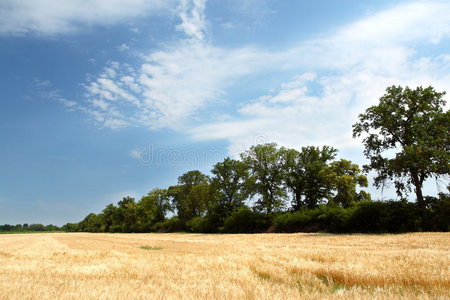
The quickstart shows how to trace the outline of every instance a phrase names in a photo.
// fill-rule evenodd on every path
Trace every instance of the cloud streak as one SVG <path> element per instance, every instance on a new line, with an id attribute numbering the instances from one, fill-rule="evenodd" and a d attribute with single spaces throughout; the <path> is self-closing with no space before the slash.
<path id="1" fill-rule="evenodd" d="M 175 1 L 167 0 L 78 0 L 63 1 L 57 0 L 2 0 L 0 3 L 0 34 L 18 36 L 31 34 L 48 36 L 62 34 L 73 33 L 86 26 L 99 25 L 105 26 L 117 23 L 127 19 L 163 13 L 174 6 Z"/>

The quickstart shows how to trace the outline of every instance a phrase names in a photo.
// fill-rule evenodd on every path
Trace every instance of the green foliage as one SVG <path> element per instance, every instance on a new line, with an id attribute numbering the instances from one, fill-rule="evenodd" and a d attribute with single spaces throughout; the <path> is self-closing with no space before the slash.
<path id="1" fill-rule="evenodd" d="M 247 165 L 241 161 L 225 158 L 225 161 L 217 163 L 211 171 L 214 176 L 212 181 L 218 193 L 218 199 L 217 206 L 220 207 L 224 217 L 228 216 L 233 210 L 244 205 L 245 200 L 249 197 L 249 187 L 247 186 L 249 182 L 249 169 Z"/>
<path id="2" fill-rule="evenodd" d="M 303 209 L 298 211 L 285 213 L 276 217 L 273 222 L 273 225 L 276 232 L 315 232 L 319 231 L 332 232 L 345 232 L 349 226 L 348 221 L 353 210 L 349 208 L 347 209 L 333 205 L 320 205 L 313 209 Z"/>
<path id="3" fill-rule="evenodd" d="M 247 186 L 252 195 L 259 195 L 255 208 L 270 215 L 272 212 L 281 210 L 285 205 L 285 201 L 287 196 L 285 187 L 283 182 L 284 176 L 282 166 L 282 156 L 275 143 L 268 143 L 266 144 L 253 146 L 248 150 L 241 154 L 242 161 L 244 162 L 251 171 Z"/>
<path id="4" fill-rule="evenodd" d="M 140 232 L 147 232 L 152 231 L 154 224 L 156 223 L 165 221 L 165 217 L 167 212 L 172 210 L 172 207 L 171 207 L 168 193 L 166 189 L 155 188 L 148 193 L 147 196 L 142 197 L 140 201 L 137 204 L 138 223 Z"/>
<path id="5" fill-rule="evenodd" d="M 311 209 L 315 207 L 331 196 L 332 184 L 331 171 L 327 162 L 335 158 L 337 152 L 336 148 L 325 146 L 321 148 L 309 146 L 311 147 L 302 147 L 300 152 L 294 149 L 289 149 L 281 148 L 280 152 L 283 160 L 284 180 L 288 188 L 294 196 L 292 204 L 294 210 L 299 210 L 305 206 Z"/>
<path id="6" fill-rule="evenodd" d="M 173 207 L 176 209 L 179 219 L 185 222 L 193 218 L 205 215 L 207 209 L 211 207 L 214 200 L 214 187 L 209 182 L 209 177 L 197 170 L 190 171 L 182 175 L 178 178 L 178 185 L 169 187 L 168 194 L 172 201 Z"/>
<path id="7" fill-rule="evenodd" d="M 145 246 L 141 246 L 140 249 L 145 250 L 161 250 L 164 248 L 151 246 L 143 245 Z"/>
<path id="8" fill-rule="evenodd" d="M 79 223 L 68 223 L 64 225 L 61 227 L 61 231 L 62 230 L 66 232 L 74 232 L 81 231 L 78 229 Z"/>
<path id="9" fill-rule="evenodd" d="M 162 222 L 159 222 L 154 225 L 152 231 L 159 232 L 180 232 L 185 230 L 185 223 L 182 221 L 176 216 L 173 217 Z"/>
<path id="10" fill-rule="evenodd" d="M 266 232 L 270 224 L 270 223 L 266 215 L 258 212 L 253 211 L 245 206 L 232 212 L 230 216 L 225 219 L 223 227 L 220 228 L 220 231 L 226 233 L 247 233 Z"/>
<path id="11" fill-rule="evenodd" d="M 85 217 L 85 219 L 78 224 L 78 229 L 79 231 L 88 232 L 101 232 L 101 226 L 102 228 L 101 220 L 100 216 L 95 214 L 96 213 L 90 213 L 89 215 Z"/>
<path id="12" fill-rule="evenodd" d="M 434 197 L 426 197 L 426 201 L 429 213 L 430 219 L 430 231 L 450 231 L 450 194 L 443 193 L 439 193 L 438 198 Z"/>
<path id="13" fill-rule="evenodd" d="M 195 217 L 186 222 L 186 226 L 188 231 L 193 232 L 204 232 L 206 228 L 205 227 L 205 219 L 201 217 Z"/>
<path id="14" fill-rule="evenodd" d="M 411 232 L 419 230 L 419 225 L 421 221 L 418 208 L 416 204 L 405 201 L 395 201 L 392 200 L 384 202 L 375 202 L 365 201 L 355 204 L 355 210 L 352 214 L 349 221 L 351 225 L 350 231 L 354 232 L 373 233 L 392 233 Z"/>
<path id="15" fill-rule="evenodd" d="M 413 185 L 417 201 L 420 207 L 425 227 L 428 227 L 428 219 L 422 190 L 423 182 L 430 177 L 448 176 L 450 169 L 449 165 L 450 157 L 450 111 L 443 112 L 445 102 L 442 98 L 446 92 L 438 93 L 431 86 L 424 89 L 420 86 L 414 90 L 407 88 L 393 86 L 386 89 L 387 93 L 381 98 L 378 105 L 368 108 L 365 113 L 359 115 L 359 122 L 353 125 L 353 137 L 364 135 L 363 143 L 365 147 L 364 154 L 371 162 L 363 168 L 367 171 L 374 170 L 378 173 L 374 180 L 375 187 L 385 186 L 388 182 L 393 182 L 400 197 L 409 192 Z M 390 158 L 389 151 L 396 151 L 395 156 Z"/>
<path id="16" fill-rule="evenodd" d="M 364 187 L 368 187 L 368 181 L 366 176 L 362 175 L 358 165 L 342 158 L 341 160 L 332 162 L 330 165 L 330 171 L 328 177 L 331 184 L 336 193 L 335 195 L 330 198 L 331 202 L 338 204 L 344 207 L 349 207 L 354 201 L 370 200 L 370 196 L 363 191 L 358 194 L 356 190 L 357 186 Z"/>
<path id="17" fill-rule="evenodd" d="M 26 224 L 21 225 L 23 224 L 10 225 L 8 224 L 0 225 L 0 232 L 11 233 L 18 233 L 37 232 L 50 232 L 63 230 L 63 229 L 57 226 L 51 224 L 47 225 L 39 224 L 30 224 L 24 223 Z"/>

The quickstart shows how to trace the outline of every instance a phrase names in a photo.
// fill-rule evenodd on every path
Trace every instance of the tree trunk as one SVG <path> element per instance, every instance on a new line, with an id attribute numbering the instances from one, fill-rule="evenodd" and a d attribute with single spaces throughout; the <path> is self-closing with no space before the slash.
<path id="1" fill-rule="evenodd" d="M 301 194 L 302 193 L 298 191 L 296 192 L 295 193 L 295 197 L 294 210 L 296 211 L 300 210 L 302 206 Z"/>
<path id="2" fill-rule="evenodd" d="M 426 204 L 423 197 L 422 190 L 422 182 L 419 178 L 417 172 L 412 172 L 412 175 L 415 187 L 416 199 L 422 218 L 422 230 L 424 231 L 428 231 L 429 229 L 428 210 L 427 212 Z"/>

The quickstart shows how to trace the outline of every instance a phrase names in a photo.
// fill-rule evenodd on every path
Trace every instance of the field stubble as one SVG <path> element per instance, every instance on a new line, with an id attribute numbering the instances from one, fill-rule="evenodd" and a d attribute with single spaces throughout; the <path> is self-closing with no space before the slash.
<path id="1" fill-rule="evenodd" d="M 397 298 L 446 299 L 450 293 L 450 233 L 420 233 L 397 235 L 351 235 L 295 234 L 217 235 L 187 234 L 103 234 L 81 233 L 50 233 L 46 234 L 0 235 L 0 299 L 100 299 L 123 298 L 203 299 L 282 299 L 367 298 L 390 299 Z"/>

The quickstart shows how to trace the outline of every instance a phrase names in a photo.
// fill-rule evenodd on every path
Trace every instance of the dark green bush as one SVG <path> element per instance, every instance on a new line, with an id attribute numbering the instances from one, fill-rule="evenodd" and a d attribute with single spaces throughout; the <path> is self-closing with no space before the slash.
<path id="1" fill-rule="evenodd" d="M 416 204 L 405 201 L 395 201 L 391 200 L 384 202 L 376 201 L 372 202 L 368 201 L 357 203 L 355 206 L 355 210 L 350 217 L 349 222 L 350 225 L 349 232 L 375 233 L 391 233 L 410 232 L 419 230 L 418 225 L 421 221 Z"/>
<path id="2" fill-rule="evenodd" d="M 201 217 L 196 217 L 191 219 L 186 222 L 186 227 L 189 232 L 195 232 L 199 233 L 200 232 L 204 232 L 205 227 L 205 219 Z"/>
<path id="3" fill-rule="evenodd" d="M 345 232 L 348 226 L 348 220 L 352 211 L 352 208 L 345 209 L 339 206 L 323 205 L 319 205 L 318 207 L 311 210 L 305 209 L 298 211 L 285 213 L 276 217 L 273 222 L 274 227 L 276 232 L 315 232 L 319 231 L 334 232 Z"/>
<path id="4" fill-rule="evenodd" d="M 283 232 L 288 233 L 305 231 L 305 229 L 311 226 L 312 222 L 311 223 L 312 217 L 310 211 L 305 209 L 306 210 L 297 211 L 292 213 L 290 212 L 285 213 L 278 216 L 274 219 L 273 224 L 276 232 Z"/>
<path id="5" fill-rule="evenodd" d="M 253 211 L 247 207 L 243 207 L 234 211 L 230 216 L 225 219 L 223 227 L 220 228 L 220 231 L 226 233 L 251 233 L 266 232 L 270 225 L 270 219 L 263 214 Z"/>
<path id="6" fill-rule="evenodd" d="M 442 231 L 446 232 L 450 231 L 450 194 L 440 193 L 438 198 L 434 197 L 425 197 L 428 205 L 428 210 L 431 227 L 430 230 L 433 231 Z"/>
<path id="7" fill-rule="evenodd" d="M 156 223 L 153 227 L 153 231 L 158 232 L 177 232 L 184 231 L 186 230 L 185 225 L 177 216 L 175 216 L 162 222 L 160 222 Z"/>

